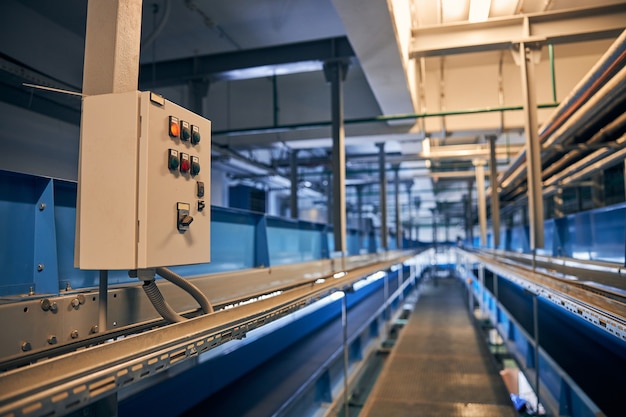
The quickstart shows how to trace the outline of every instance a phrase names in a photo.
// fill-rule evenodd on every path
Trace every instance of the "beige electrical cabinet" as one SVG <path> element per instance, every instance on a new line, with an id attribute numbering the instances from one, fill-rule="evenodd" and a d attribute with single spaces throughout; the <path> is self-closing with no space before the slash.
<path id="1" fill-rule="evenodd" d="M 153 93 L 135 91 L 84 97 L 82 110 L 75 254 L 75 266 L 82 269 L 135 269 L 188 264 L 206 263 L 210 261 L 210 182 L 211 122 Z"/>

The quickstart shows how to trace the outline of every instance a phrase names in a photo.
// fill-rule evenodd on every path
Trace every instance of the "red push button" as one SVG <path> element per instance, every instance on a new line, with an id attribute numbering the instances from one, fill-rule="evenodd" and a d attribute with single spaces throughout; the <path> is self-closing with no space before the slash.
<path id="1" fill-rule="evenodd" d="M 180 153 L 180 171 L 183 173 L 187 173 L 190 171 L 191 165 L 189 157 L 189 155 L 185 153 Z"/>
<path id="2" fill-rule="evenodd" d="M 169 133 L 170 137 L 174 138 L 178 138 L 180 134 L 180 127 L 178 118 L 177 118 L 173 116 L 169 116 Z"/>

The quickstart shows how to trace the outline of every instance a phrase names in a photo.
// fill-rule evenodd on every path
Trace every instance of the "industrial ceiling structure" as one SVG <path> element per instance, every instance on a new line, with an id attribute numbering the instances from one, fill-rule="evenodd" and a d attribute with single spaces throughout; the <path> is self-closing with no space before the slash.
<path id="1" fill-rule="evenodd" d="M 346 191 L 349 211 L 358 201 L 374 215 L 380 208 L 379 156 L 384 153 L 387 179 L 401 184 L 400 210 L 391 210 L 387 220 L 392 225 L 398 215 L 422 241 L 431 239 L 434 213 L 457 234 L 474 221 L 470 213 L 477 194 L 474 169 L 490 159 L 490 140 L 494 143 L 498 170 L 503 181 L 525 145 L 523 89 L 515 46 L 520 42 L 533 43 L 539 127 L 544 123 L 625 27 L 626 2 L 614 0 L 509 0 L 505 1 L 449 0 L 391 0 L 383 2 L 352 0 L 266 0 L 261 1 L 157 0 L 143 2 L 139 90 L 153 90 L 213 121 L 213 178 L 212 205 L 227 205 L 227 186 L 241 183 L 267 190 L 270 214 L 287 215 L 291 180 L 295 168 L 300 203 L 299 218 L 326 222 L 330 179 L 336 167 L 331 166 L 331 90 L 324 74 L 324 64 L 341 62 L 348 70 L 343 84 L 346 145 Z M 0 168 L 76 181 L 87 0 L 48 2 L 33 0 L 6 0 L 0 18 L 0 117 L 5 128 L 0 133 Z M 511 179 L 509 189 L 500 188 L 503 203 L 518 201 L 526 188 Z M 448 230 L 437 238 L 449 241 Z"/>

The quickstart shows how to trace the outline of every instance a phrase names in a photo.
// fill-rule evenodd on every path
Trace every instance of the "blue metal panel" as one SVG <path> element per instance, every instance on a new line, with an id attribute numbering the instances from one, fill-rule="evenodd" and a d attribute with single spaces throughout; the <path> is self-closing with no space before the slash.
<path id="1" fill-rule="evenodd" d="M 347 250 L 348 255 L 356 255 L 360 253 L 361 249 L 361 238 L 359 230 L 348 230 L 346 238 Z"/>
<path id="2" fill-rule="evenodd" d="M 29 292 L 29 288 L 34 286 L 33 274 L 37 271 L 33 258 L 33 253 L 35 234 L 34 225 L 35 205 L 39 197 L 36 186 L 42 182 L 31 177 L 4 172 L 0 172 L 0 264 L 2 268 L 2 277 L 0 283 L 0 295 L 24 294 Z"/>
<path id="3" fill-rule="evenodd" d="M 323 225 L 293 220 L 267 217 L 267 231 L 270 259 L 271 265 L 281 265 L 322 259 L 322 255 L 321 251 L 324 226 Z"/>
<path id="4" fill-rule="evenodd" d="M 268 244 L 267 225 L 267 221 L 266 217 L 259 216 L 257 220 L 255 231 L 255 254 L 254 267 L 268 267 L 271 265 L 270 260 L 269 248 Z"/>
<path id="5" fill-rule="evenodd" d="M 39 197 L 35 204 L 34 221 L 35 225 L 34 256 L 33 262 L 36 267 L 34 274 L 35 291 L 40 294 L 57 294 L 59 290 L 59 284 L 57 260 L 55 220 L 54 211 L 54 195 L 53 180 L 52 179 L 37 181 L 36 187 L 36 191 Z"/>
<path id="6" fill-rule="evenodd" d="M 555 235 L 553 242 L 553 255 L 556 256 L 568 257 L 572 257 L 572 249 L 568 223 L 568 218 L 566 217 L 555 219 Z"/>
<path id="7" fill-rule="evenodd" d="M 626 260 L 626 203 L 620 204 L 579 213 L 560 218 L 547 220 L 544 225 L 545 231 L 545 247 L 537 253 L 555 256 L 571 257 L 579 259 L 604 261 L 624 264 Z M 507 250 L 529 253 L 528 226 L 519 226 L 504 230 L 503 247 Z"/>
<path id="8" fill-rule="evenodd" d="M 554 241 L 558 241 L 558 238 L 555 237 L 555 224 L 554 219 L 549 219 L 544 222 L 544 248 L 537 248 L 537 254 L 542 255 L 552 256 L 554 252 Z"/>
<path id="9" fill-rule="evenodd" d="M 624 386 L 624 376 L 621 370 L 626 369 L 626 343 L 591 324 L 569 311 L 561 308 L 546 300 L 539 298 L 540 340 L 542 347 L 558 364 L 600 408 L 606 415 L 620 415 L 622 410 L 621 404 L 615 401 L 614 394 L 615 390 Z"/>

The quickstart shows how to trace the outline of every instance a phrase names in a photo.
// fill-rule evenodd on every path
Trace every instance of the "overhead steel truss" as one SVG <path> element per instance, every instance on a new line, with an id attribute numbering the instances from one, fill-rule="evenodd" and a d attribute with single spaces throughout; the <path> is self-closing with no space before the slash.
<path id="1" fill-rule="evenodd" d="M 609 6 L 585 8 L 499 18 L 479 23 L 447 24 L 434 27 L 427 27 L 413 30 L 413 37 L 410 49 L 410 57 L 415 58 L 508 49 L 515 43 L 559 44 L 617 37 L 626 27 L 626 5 L 624 3 Z"/>

